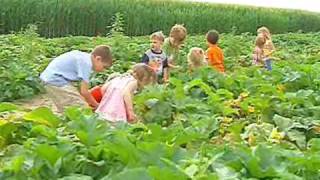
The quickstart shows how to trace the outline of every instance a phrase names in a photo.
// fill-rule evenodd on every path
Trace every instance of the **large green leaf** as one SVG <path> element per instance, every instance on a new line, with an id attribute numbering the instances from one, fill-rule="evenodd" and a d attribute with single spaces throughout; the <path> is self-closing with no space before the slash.
<path id="1" fill-rule="evenodd" d="M 15 110 L 19 109 L 18 106 L 15 105 L 11 103 L 7 103 L 3 102 L 4 103 L 0 103 L 0 112 L 12 111 Z"/>
<path id="2" fill-rule="evenodd" d="M 0 147 L 2 147 L 9 143 L 10 143 L 11 140 L 13 140 L 14 134 L 17 130 L 19 128 L 19 124 L 13 123 L 14 122 L 9 122 L 5 120 L 0 120 Z"/>
<path id="3" fill-rule="evenodd" d="M 36 151 L 39 157 L 43 158 L 43 159 L 48 161 L 51 166 L 54 167 L 55 163 L 57 162 L 59 158 L 61 158 L 63 154 L 60 151 L 56 146 L 51 146 L 47 144 L 41 144 L 43 145 L 39 145 L 36 149 Z"/>
<path id="4" fill-rule="evenodd" d="M 31 130 L 31 134 L 32 133 L 36 136 L 41 135 L 52 139 L 56 137 L 57 135 L 56 129 L 50 128 L 44 125 L 38 125 L 34 126 Z"/>
<path id="5" fill-rule="evenodd" d="M 316 153 L 319 152 L 320 152 L 320 138 L 313 138 L 315 139 L 311 139 L 308 143 L 308 144 L 310 147 L 311 151 Z"/>
<path id="6" fill-rule="evenodd" d="M 304 149 L 306 148 L 306 137 L 304 133 L 300 131 L 293 129 L 291 130 L 287 133 L 287 134 L 289 138 L 291 141 L 295 141 L 299 148 Z"/>
<path id="7" fill-rule="evenodd" d="M 93 178 L 89 176 L 80 174 L 71 174 L 73 175 L 69 175 L 58 179 L 59 180 L 93 180 Z"/>
<path id="8" fill-rule="evenodd" d="M 214 169 L 217 174 L 217 176 L 220 178 L 218 179 L 231 180 L 239 180 L 239 173 L 236 172 L 231 168 L 220 163 L 214 163 L 213 165 L 212 163 L 212 168 Z"/>
<path id="9" fill-rule="evenodd" d="M 292 125 L 293 123 L 291 119 L 287 118 L 281 116 L 276 114 L 273 118 L 273 120 L 277 126 L 278 126 L 280 131 L 285 131 L 289 129 Z"/>
<path id="10" fill-rule="evenodd" d="M 130 180 L 153 180 L 153 179 L 149 174 L 147 170 L 148 169 L 142 168 L 134 168 L 132 169 L 125 169 L 121 172 L 117 174 L 110 177 L 105 177 L 100 180 Z"/>
<path id="11" fill-rule="evenodd" d="M 155 180 L 172 179 L 181 180 L 185 180 L 190 179 L 185 174 L 181 174 L 181 172 L 177 171 L 176 170 L 169 167 L 162 167 L 152 166 L 148 168 L 148 170 L 150 174 Z"/>
<path id="12" fill-rule="evenodd" d="M 286 172 L 288 164 L 284 162 L 280 155 L 276 153 L 276 151 L 270 147 L 268 147 L 264 145 L 259 145 L 253 149 L 252 154 L 246 154 L 248 155 L 245 160 L 244 162 L 249 172 L 252 176 L 253 177 L 257 178 L 278 177 L 282 172 Z"/>
<path id="13" fill-rule="evenodd" d="M 108 143 L 107 141 L 108 150 L 110 150 L 115 156 L 115 158 L 119 159 L 122 163 L 127 164 L 131 166 L 136 166 L 140 164 L 139 157 L 139 153 L 134 144 L 131 142 L 130 141 L 125 133 L 126 132 L 118 131 L 120 132 L 116 132 L 114 135 L 110 136 L 110 139 Z"/>
<path id="14" fill-rule="evenodd" d="M 66 110 L 70 112 L 67 113 L 69 117 L 72 113 L 73 114 L 71 118 L 72 118 L 70 122 L 68 122 L 68 126 L 76 135 L 79 138 L 80 142 L 88 146 L 96 145 L 101 140 L 105 138 L 110 132 L 108 131 L 109 127 L 109 124 L 105 121 L 100 120 L 97 116 L 91 113 L 87 114 L 85 113 L 87 112 L 81 113 L 83 112 L 78 111 L 79 109 L 70 108 Z M 75 113 L 77 112 L 77 118 Z"/>
<path id="15" fill-rule="evenodd" d="M 52 127 L 56 127 L 59 125 L 60 121 L 60 119 L 49 109 L 45 107 L 40 107 L 24 115 L 24 119 L 28 121 L 32 121 L 32 122 L 46 125 Z"/>

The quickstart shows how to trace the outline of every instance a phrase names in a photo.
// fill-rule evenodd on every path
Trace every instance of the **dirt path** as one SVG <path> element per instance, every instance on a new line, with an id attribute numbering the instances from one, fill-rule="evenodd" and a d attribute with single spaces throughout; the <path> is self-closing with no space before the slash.
<path id="1" fill-rule="evenodd" d="M 39 94 L 41 95 L 36 95 L 35 97 L 26 99 L 22 99 L 14 102 L 14 104 L 18 105 L 28 110 L 32 110 L 37 108 L 40 107 L 46 107 L 50 108 L 53 112 L 58 112 L 56 107 L 52 101 L 47 97 L 43 94 Z"/>

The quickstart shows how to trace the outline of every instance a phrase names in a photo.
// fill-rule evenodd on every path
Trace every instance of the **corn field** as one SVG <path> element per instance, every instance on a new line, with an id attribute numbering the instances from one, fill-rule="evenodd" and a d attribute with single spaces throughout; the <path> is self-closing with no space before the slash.
<path id="1" fill-rule="evenodd" d="M 56 37 L 72 35 L 84 35 L 89 36 L 104 35 L 108 32 L 106 27 L 112 25 L 112 17 L 118 12 L 122 14 L 124 19 L 124 33 L 129 36 L 144 35 L 149 34 L 154 31 L 161 30 L 167 33 L 172 25 L 176 23 L 184 24 L 187 28 L 190 34 L 202 34 L 213 28 L 221 32 L 233 32 L 237 33 L 248 32 L 254 33 L 258 27 L 264 25 L 269 27 L 273 33 L 280 33 L 301 31 L 305 32 L 320 31 L 320 14 L 294 10 L 269 9 L 242 6 L 228 5 L 221 5 L 205 3 L 165 0 L 0 0 L 0 33 L 5 34 L 23 29 L 29 24 L 34 24 L 38 26 L 39 32 L 42 36 L 51 37 Z"/>

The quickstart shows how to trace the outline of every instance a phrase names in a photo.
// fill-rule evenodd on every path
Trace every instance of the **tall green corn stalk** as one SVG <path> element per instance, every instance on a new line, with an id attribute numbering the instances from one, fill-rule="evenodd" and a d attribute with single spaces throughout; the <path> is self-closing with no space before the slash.
<path id="1" fill-rule="evenodd" d="M 203 34 L 209 30 L 214 28 L 221 32 L 231 32 L 233 27 L 237 27 L 237 33 L 248 32 L 255 33 L 257 28 L 263 25 L 269 27 L 273 33 L 278 33 L 293 32 L 301 30 L 305 32 L 314 31 L 320 31 L 320 14 L 308 12 L 293 10 L 270 9 L 241 6 L 190 2 L 170 0 L 0 0 L 0 33 L 9 33 L 12 31 L 18 31 L 30 24 L 36 24 L 39 28 L 40 35 L 48 37 L 55 37 L 73 35 L 81 35 L 92 36 L 106 34 L 106 27 L 111 24 L 113 15 L 118 12 L 122 14 L 125 22 L 124 26 L 124 33 L 131 36 L 136 35 L 146 35 L 158 30 L 162 30 L 167 33 L 174 24 L 179 23 L 184 24 L 187 28 L 189 33 L 194 34 Z"/>

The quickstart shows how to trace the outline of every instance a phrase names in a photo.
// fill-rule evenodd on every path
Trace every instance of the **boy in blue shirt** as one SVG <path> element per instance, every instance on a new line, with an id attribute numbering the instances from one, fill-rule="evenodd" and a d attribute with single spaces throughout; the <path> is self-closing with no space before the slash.
<path id="1" fill-rule="evenodd" d="M 80 105 L 85 106 L 89 105 L 94 108 L 97 108 L 98 104 L 89 91 L 89 82 L 90 76 L 93 71 L 100 72 L 112 65 L 112 57 L 110 47 L 105 45 L 101 45 L 94 48 L 94 50 L 90 53 L 83 52 L 76 50 L 65 53 L 53 59 L 49 64 L 45 70 L 41 73 L 40 78 L 44 83 L 49 97 L 52 99 L 57 108 L 60 113 L 63 112 L 64 107 L 72 105 Z M 72 84 L 77 81 L 80 81 L 80 93 Z"/>

